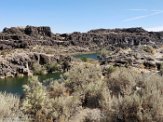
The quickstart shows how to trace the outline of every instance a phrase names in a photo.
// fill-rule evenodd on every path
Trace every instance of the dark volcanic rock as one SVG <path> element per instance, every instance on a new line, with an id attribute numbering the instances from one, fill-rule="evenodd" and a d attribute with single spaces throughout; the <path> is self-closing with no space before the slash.
<path id="1" fill-rule="evenodd" d="M 26 33 L 27 35 L 39 38 L 40 37 L 41 39 L 41 35 L 43 37 L 47 37 L 45 36 L 49 37 L 53 36 L 52 35 L 50 27 L 43 27 L 45 26 L 40 27 L 28 26 L 27 25 L 24 31 L 25 31 L 25 35 Z"/>
<path id="2" fill-rule="evenodd" d="M 69 62 L 71 62 L 71 58 L 66 56 L 60 55 L 50 55 L 42 53 L 36 53 L 30 52 L 32 53 L 23 52 L 25 53 L 15 53 L 6 57 L 4 57 L 0 56 L 0 78 L 3 77 L 13 77 L 20 74 L 28 75 L 32 72 L 32 66 L 34 63 L 38 63 L 38 64 L 43 66 L 47 64 L 54 63 L 59 63 L 63 62 L 63 68 L 64 70 L 69 68 L 70 67 Z M 31 72 L 29 72 L 30 70 Z"/>
<path id="3" fill-rule="evenodd" d="M 83 46 L 88 45 L 90 46 L 95 44 L 96 45 L 102 47 L 112 46 L 123 47 L 129 47 L 136 46 L 140 45 L 149 44 L 153 45 L 159 43 L 163 41 L 161 33 L 155 32 L 149 32 L 141 28 L 129 28 L 127 29 L 111 29 L 113 30 L 107 29 L 102 29 L 92 30 L 87 33 L 81 33 L 77 32 L 70 34 L 68 39 L 70 40 L 73 45 L 81 45 Z"/>
<path id="4" fill-rule="evenodd" d="M 86 33 L 75 32 L 70 34 L 53 34 L 51 31 L 50 27 L 43 26 L 39 27 L 29 26 L 27 26 L 23 28 L 18 27 L 6 28 L 5 28 L 1 34 L 0 32 L 0 41 L 1 39 L 0 48 L 1 50 L 11 48 L 26 48 L 30 46 L 31 45 L 45 45 L 52 46 L 57 45 L 70 46 L 68 45 L 79 46 L 85 48 L 85 47 L 93 50 L 105 47 L 105 48 L 109 48 L 113 49 L 117 47 L 123 47 L 121 48 L 130 47 L 134 47 L 140 45 L 159 45 L 163 43 L 163 32 L 149 32 L 141 28 L 136 28 L 116 29 L 102 29 L 92 30 Z"/>
<path id="5" fill-rule="evenodd" d="M 10 28 L 4 28 L 2 33 L 11 34 L 15 34 L 20 35 L 24 34 L 24 28 L 16 27 L 12 27 Z"/>
<path id="6" fill-rule="evenodd" d="M 0 43 L 0 50 L 8 49 L 19 48 L 27 48 L 29 46 L 27 41 L 23 40 L 25 41 L 21 40 L 1 40 Z"/>
<path id="7" fill-rule="evenodd" d="M 16 27 L 6 28 L 3 29 L 2 33 L 0 33 L 0 50 L 8 49 L 19 48 L 27 48 L 31 45 L 48 45 L 52 46 L 54 44 L 52 43 L 51 43 L 50 39 L 52 36 L 51 30 L 50 27 L 46 27 L 42 26 L 43 27 L 26 26 L 25 28 Z"/>
<path id="8" fill-rule="evenodd" d="M 23 28 L 19 27 L 4 28 L 2 32 L 1 34 L 0 32 L 0 39 L 2 40 L 6 40 L 10 39 L 17 40 L 32 39 L 30 40 L 35 39 L 43 39 L 47 37 L 51 37 L 52 35 L 52 33 L 50 27 L 43 26 L 39 27 L 29 26 L 27 26 Z"/>

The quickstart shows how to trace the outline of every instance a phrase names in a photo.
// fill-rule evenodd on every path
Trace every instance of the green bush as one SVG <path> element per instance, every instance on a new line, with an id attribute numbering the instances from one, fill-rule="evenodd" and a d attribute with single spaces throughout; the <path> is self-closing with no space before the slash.
<path id="1" fill-rule="evenodd" d="M 143 49 L 144 51 L 152 54 L 154 53 L 154 48 L 151 46 L 144 46 Z"/>
<path id="2" fill-rule="evenodd" d="M 79 58 L 84 62 L 87 62 L 88 60 L 88 58 L 84 57 Z"/>
<path id="3" fill-rule="evenodd" d="M 26 95 L 24 101 L 23 99 L 22 107 L 23 105 L 22 110 L 26 113 L 30 113 L 34 115 L 36 114 L 36 112 L 43 108 L 45 105 L 45 100 L 47 100 L 46 97 L 47 97 L 46 94 L 47 94 L 45 89 L 43 85 L 42 86 L 41 82 L 39 82 L 37 77 L 33 77 L 29 79 L 29 83 L 28 84 L 23 86 L 25 94 Z"/>
<path id="4" fill-rule="evenodd" d="M 108 56 L 109 55 L 110 55 L 109 49 L 108 51 L 106 48 L 102 48 L 104 49 L 101 49 L 98 53 L 104 57 Z"/>
<path id="5" fill-rule="evenodd" d="M 110 77 L 109 76 L 117 69 L 113 66 L 108 66 L 110 67 L 105 67 L 103 70 L 103 75 Z"/>
<path id="6" fill-rule="evenodd" d="M 59 64 L 55 63 L 51 63 L 46 65 L 45 66 L 48 72 L 51 72 L 49 73 L 60 71 L 61 67 Z"/>
<path id="7" fill-rule="evenodd" d="M 34 63 L 32 66 L 33 74 L 36 75 L 42 75 L 46 73 L 46 71 L 45 67 L 44 67 L 41 65 L 37 63 Z"/>

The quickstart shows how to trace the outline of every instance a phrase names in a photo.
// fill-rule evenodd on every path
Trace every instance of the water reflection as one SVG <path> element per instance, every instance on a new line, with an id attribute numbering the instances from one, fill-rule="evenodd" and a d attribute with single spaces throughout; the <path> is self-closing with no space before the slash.
<path id="1" fill-rule="evenodd" d="M 0 91 L 2 92 L 11 93 L 19 95 L 23 94 L 23 90 L 22 86 L 28 82 L 28 77 L 17 77 L 15 78 L 10 78 L 4 79 L 0 79 Z M 52 73 L 54 74 L 49 74 L 38 76 L 39 80 L 42 81 L 46 80 L 47 79 L 56 80 L 54 79 L 59 79 L 60 75 L 60 73 Z"/>

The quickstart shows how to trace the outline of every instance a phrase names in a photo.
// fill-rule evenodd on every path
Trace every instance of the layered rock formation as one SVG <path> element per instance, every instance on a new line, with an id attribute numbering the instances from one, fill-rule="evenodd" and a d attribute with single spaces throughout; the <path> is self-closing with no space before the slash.
<path id="1" fill-rule="evenodd" d="M 3 30 L 1 34 L 0 32 L 0 50 L 6 49 L 23 48 L 27 48 L 31 45 L 35 45 L 39 44 L 46 45 L 53 45 L 54 43 L 55 42 L 51 41 L 52 39 L 52 33 L 50 27 L 37 27 L 31 26 L 27 26 L 24 28 L 17 27 L 5 28 Z"/>
<path id="2" fill-rule="evenodd" d="M 23 52 L 21 53 L 16 53 L 10 54 L 4 57 L 1 57 L 0 55 L 0 78 L 10 77 L 14 77 L 20 75 L 20 74 L 24 75 L 28 75 L 33 74 L 32 69 L 33 64 L 37 63 L 38 65 L 42 65 L 58 63 L 70 61 L 70 58 L 68 56 L 58 55 L 49 55 L 44 53 L 30 52 Z"/>
<path id="3" fill-rule="evenodd" d="M 72 45 L 77 46 L 88 47 L 92 49 L 97 49 L 97 47 L 113 47 L 111 48 L 118 47 L 129 47 L 147 44 L 154 45 L 159 44 L 163 42 L 163 32 L 149 32 L 141 28 L 137 28 L 119 29 L 101 29 L 93 30 L 89 31 L 86 33 L 75 32 L 70 34 L 53 34 L 51 31 L 50 27 L 41 27 L 27 26 L 23 28 L 18 27 L 6 28 L 0 34 L 0 41 L 1 39 L 0 48 L 1 50 L 5 49 L 20 48 L 27 48 L 32 45 L 47 45 L 51 46 L 56 45 L 60 45 L 67 46 Z"/>
<path id="4" fill-rule="evenodd" d="M 43 38 L 51 37 L 52 35 L 52 33 L 50 27 L 43 26 L 39 27 L 29 26 L 25 26 L 27 27 L 18 27 L 4 28 L 1 34 L 0 39 L 3 40 L 11 39 L 15 40 L 28 39 L 39 39 L 45 37 Z"/>
<path id="5" fill-rule="evenodd" d="M 106 56 L 99 56 L 99 58 L 101 62 L 101 64 L 111 64 L 115 66 L 123 66 L 127 67 L 130 66 L 142 69 L 159 70 L 161 65 L 162 65 L 163 61 L 162 53 L 161 53 L 160 49 L 153 49 L 153 53 L 149 52 L 148 53 L 145 49 L 146 46 L 142 46 L 134 49 L 125 49 L 127 50 L 119 49 L 118 51 L 118 49 L 112 52 L 110 52 L 110 54 Z"/>
<path id="6" fill-rule="evenodd" d="M 72 44 L 79 45 L 90 45 L 90 46 L 94 44 L 95 46 L 108 47 L 106 46 L 121 47 L 128 47 L 141 45 L 148 44 L 155 45 L 153 44 L 158 44 L 163 42 L 163 36 L 161 32 L 148 32 L 141 28 L 130 28 L 128 29 L 112 29 L 114 30 L 104 29 L 92 30 L 87 33 L 77 33 L 77 32 L 70 34 L 68 40 L 71 40 Z"/>
<path id="7" fill-rule="evenodd" d="M 29 74 L 29 70 L 31 70 L 31 65 L 36 62 L 41 65 L 49 64 L 50 63 L 59 62 L 64 60 L 64 58 L 60 57 L 61 50 L 60 47 L 67 49 L 71 49 L 72 53 L 77 51 L 79 47 L 90 51 L 94 51 L 102 48 L 106 48 L 110 49 L 114 52 L 118 47 L 123 48 L 130 47 L 133 51 L 129 53 L 125 53 L 117 52 L 116 55 L 112 55 L 109 57 L 107 57 L 107 62 L 116 65 L 127 65 L 138 66 L 142 65 L 145 67 L 150 67 L 157 69 L 161 63 L 160 60 L 149 60 L 149 55 L 142 55 L 138 58 L 139 51 L 137 55 L 135 53 L 140 45 L 149 45 L 155 47 L 160 47 L 163 43 L 163 32 L 149 32 L 141 28 L 116 29 L 102 29 L 92 30 L 85 33 L 76 32 L 69 34 L 52 34 L 50 27 L 41 27 L 27 26 L 25 27 L 18 27 L 4 28 L 0 35 L 0 50 L 5 52 L 6 50 L 10 52 L 8 55 L 9 56 L 3 55 L 1 51 L 0 60 L 0 75 L 5 77 L 10 76 L 15 76 L 20 73 L 23 74 Z M 57 56 L 53 50 L 51 55 L 40 53 L 41 48 L 38 52 L 30 49 L 36 45 L 40 45 L 45 47 L 49 45 L 52 49 L 54 46 L 58 53 Z M 29 49 L 21 53 L 13 53 L 13 49 L 20 49 L 18 48 L 25 49 Z M 46 53 L 51 52 L 49 48 Z"/>

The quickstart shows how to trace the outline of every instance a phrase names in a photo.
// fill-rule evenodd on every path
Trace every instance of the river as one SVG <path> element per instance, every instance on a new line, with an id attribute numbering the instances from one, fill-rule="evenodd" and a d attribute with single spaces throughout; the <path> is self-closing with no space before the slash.
<path id="1" fill-rule="evenodd" d="M 23 94 L 23 88 L 22 86 L 28 82 L 28 77 L 14 77 L 16 78 L 12 78 L 0 79 L 0 91 L 3 92 L 15 94 L 19 95 Z M 39 80 L 42 81 L 46 80 L 47 79 L 51 79 L 56 80 L 54 79 L 59 79 L 60 75 L 60 73 L 52 73 L 54 74 L 49 74 L 38 76 Z"/>
<path id="2" fill-rule="evenodd" d="M 12 78 L 0 79 L 0 92 L 12 93 L 13 94 L 22 95 L 23 93 L 23 88 L 22 86 L 28 82 L 28 77 L 14 77 L 16 78 Z M 39 80 L 42 81 L 48 79 L 59 79 L 60 77 L 60 73 L 52 73 L 54 74 L 49 74 L 38 76 Z M 95 53 L 91 53 L 93 54 L 82 54 L 74 55 L 75 58 L 89 58 L 97 60 L 98 58 L 97 59 L 97 54 Z"/>

